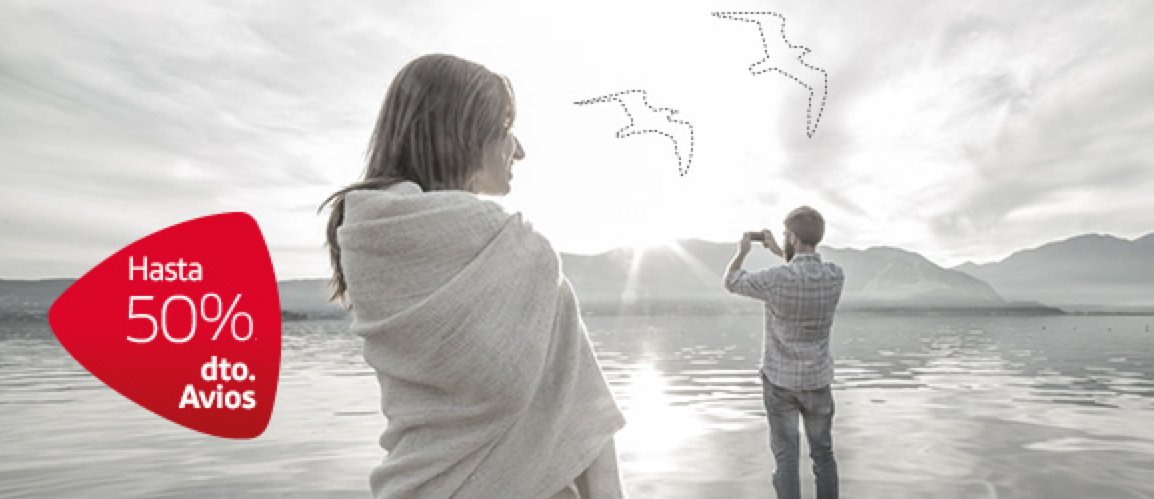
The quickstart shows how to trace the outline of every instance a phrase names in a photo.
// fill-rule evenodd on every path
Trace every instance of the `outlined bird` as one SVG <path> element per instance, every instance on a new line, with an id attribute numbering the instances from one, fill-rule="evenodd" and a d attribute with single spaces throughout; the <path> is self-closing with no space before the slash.
<path id="1" fill-rule="evenodd" d="M 574 102 L 578 105 L 586 105 L 598 103 L 617 102 L 629 117 L 630 123 L 616 133 L 617 139 L 647 133 L 657 133 L 668 137 L 673 143 L 675 156 L 677 157 L 680 175 L 687 175 L 692 160 L 694 151 L 694 127 L 688 122 L 673 118 L 679 112 L 670 108 L 655 108 L 648 103 L 646 90 L 633 89 L 590 99 Z"/>
<path id="2" fill-rule="evenodd" d="M 825 70 L 809 64 L 802 59 L 812 50 L 805 47 L 792 44 L 785 35 L 785 16 L 772 12 L 713 12 L 716 17 L 757 24 L 766 57 L 750 65 L 749 70 L 755 76 L 771 71 L 775 71 L 790 78 L 807 89 L 809 93 L 806 126 L 807 136 L 812 138 L 815 133 L 826 102 L 828 86 L 828 75 Z M 773 34 L 767 35 L 767 27 L 776 29 L 780 36 Z M 820 100 L 815 109 L 815 102 L 820 94 Z"/>

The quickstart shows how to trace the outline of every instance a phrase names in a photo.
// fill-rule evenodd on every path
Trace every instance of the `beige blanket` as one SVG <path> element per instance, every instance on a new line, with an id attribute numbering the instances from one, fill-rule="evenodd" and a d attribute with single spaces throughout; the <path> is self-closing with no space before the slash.
<path id="1" fill-rule="evenodd" d="M 596 361 L 570 284 L 561 273 L 559 259 L 547 240 L 520 218 L 494 204 L 462 191 L 422 192 L 416 184 L 405 182 L 383 190 L 350 192 L 346 198 L 345 219 L 338 235 L 353 314 L 352 331 L 364 337 L 364 357 L 377 373 L 387 425 L 379 443 L 389 453 L 371 474 L 371 488 L 376 498 L 548 498 L 576 484 L 591 497 L 622 497 L 611 437 L 625 424 Z"/>

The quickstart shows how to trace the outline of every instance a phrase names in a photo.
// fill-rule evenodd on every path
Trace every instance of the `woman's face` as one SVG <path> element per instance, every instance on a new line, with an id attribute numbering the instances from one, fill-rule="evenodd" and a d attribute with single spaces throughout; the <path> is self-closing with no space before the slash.
<path id="1" fill-rule="evenodd" d="M 510 182 L 513 176 L 511 170 L 513 162 L 524 158 L 525 154 L 519 141 L 513 133 L 509 132 L 503 138 L 493 141 L 485 147 L 482 162 L 482 168 L 473 179 L 471 191 L 480 194 L 499 196 L 507 194 L 511 190 Z"/>

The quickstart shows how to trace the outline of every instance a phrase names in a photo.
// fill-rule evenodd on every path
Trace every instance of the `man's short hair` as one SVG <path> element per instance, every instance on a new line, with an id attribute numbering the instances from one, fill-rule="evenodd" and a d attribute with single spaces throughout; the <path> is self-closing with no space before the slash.
<path id="1" fill-rule="evenodd" d="M 821 214 L 816 210 L 808 206 L 801 206 L 790 212 L 785 218 L 784 223 L 785 227 L 802 243 L 809 245 L 817 245 L 822 239 L 824 235 L 825 223 Z"/>

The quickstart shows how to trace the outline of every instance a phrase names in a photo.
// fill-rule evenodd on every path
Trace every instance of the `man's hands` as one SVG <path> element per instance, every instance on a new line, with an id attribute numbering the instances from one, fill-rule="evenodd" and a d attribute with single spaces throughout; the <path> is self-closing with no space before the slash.
<path id="1" fill-rule="evenodd" d="M 783 252 L 776 241 L 771 231 L 766 228 L 759 232 L 745 232 L 740 243 L 740 252 L 746 255 L 750 251 L 754 235 L 759 236 L 763 246 L 772 253 L 783 258 Z"/>
<path id="2" fill-rule="evenodd" d="M 753 240 L 755 235 L 759 236 L 764 247 L 777 256 L 784 258 L 784 253 L 777 243 L 771 231 L 764 229 L 759 232 L 747 232 L 743 233 L 739 246 L 739 250 L 730 263 L 726 270 L 726 281 L 729 276 L 741 268 L 745 258 L 751 250 Z"/>
<path id="3" fill-rule="evenodd" d="M 743 234 L 742 239 L 739 244 L 740 254 L 748 254 L 751 249 L 753 233 L 747 232 Z"/>
<path id="4" fill-rule="evenodd" d="M 771 231 L 767 229 L 762 229 L 763 239 L 763 244 L 765 248 L 769 249 L 770 252 L 780 257 L 784 257 L 782 250 L 777 243 Z"/>

